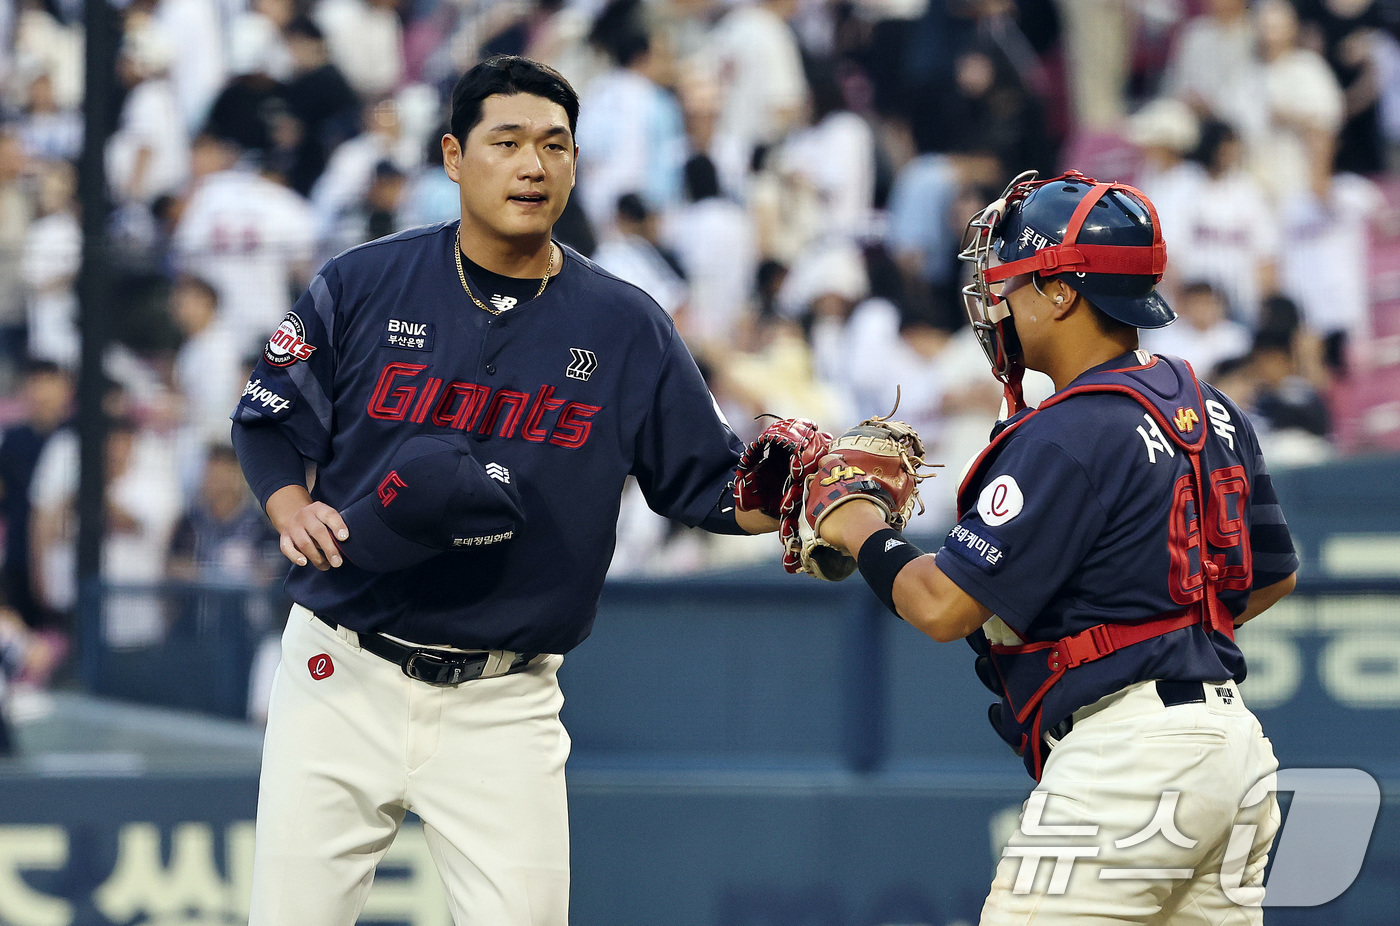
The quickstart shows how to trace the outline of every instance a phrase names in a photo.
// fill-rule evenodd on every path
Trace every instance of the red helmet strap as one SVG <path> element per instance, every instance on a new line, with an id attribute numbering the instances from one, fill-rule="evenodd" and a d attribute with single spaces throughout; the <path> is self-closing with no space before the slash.
<path id="1" fill-rule="evenodd" d="M 1148 198 L 1137 189 L 1122 183 L 1103 183 L 1087 180 L 1095 185 L 1079 203 L 1071 217 L 1061 244 L 1039 250 L 1030 257 L 989 268 L 984 273 L 985 281 L 992 284 L 1030 271 L 1045 275 L 1066 271 L 1137 275 L 1152 275 L 1159 283 L 1166 267 L 1166 252 L 1155 207 Z M 1151 246 L 1133 246 L 1076 244 L 1077 237 L 1092 208 L 1110 190 L 1121 190 L 1131 194 L 1146 207 L 1152 222 L 1153 242 Z M 1067 179 L 1088 180 L 1081 177 L 1071 177 Z"/>
<path id="2" fill-rule="evenodd" d="M 1078 235 L 1093 206 L 1108 192 L 1115 187 L 1114 183 L 1097 182 L 1081 200 L 1072 215 L 1067 227 L 1062 245 L 1074 245 Z"/>

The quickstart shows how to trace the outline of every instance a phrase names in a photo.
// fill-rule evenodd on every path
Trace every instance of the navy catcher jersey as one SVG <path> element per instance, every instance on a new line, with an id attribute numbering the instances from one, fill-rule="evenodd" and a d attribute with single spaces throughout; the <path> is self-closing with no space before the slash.
<path id="1" fill-rule="evenodd" d="M 1098 624 L 1139 622 L 1178 611 L 1201 583 L 1190 459 L 1134 397 L 1108 392 L 1086 392 L 1023 414 L 1025 420 L 976 469 L 963 497 L 975 499 L 937 553 L 938 568 L 1029 643 L 1059 640 Z M 1108 371 L 1132 369 L 1138 388 L 1160 407 L 1180 409 L 1175 422 L 1184 432 L 1204 423 L 1208 434 L 1200 456 L 1217 522 L 1205 527 L 1225 576 L 1219 597 L 1234 616 L 1244 611 L 1251 590 L 1274 584 L 1297 570 L 1298 561 L 1250 422 L 1228 397 L 1202 382 L 1205 423 L 1190 408 L 1199 403 L 1185 362 L 1131 352 L 1085 373 L 1067 388 Z M 1138 680 L 1161 679 L 1213 681 L 1245 679 L 1245 662 L 1234 642 L 1197 624 L 1126 647 L 1069 671 L 1044 697 L 1044 720 L 1047 728 L 1079 708 Z"/>
<path id="2" fill-rule="evenodd" d="M 456 221 L 411 230 L 349 250 L 328 262 L 271 338 L 233 415 L 237 427 L 279 427 L 317 468 L 313 497 L 339 509 L 375 490 L 379 474 L 397 446 L 413 434 L 452 429 L 471 435 L 482 465 L 504 468 L 524 499 L 525 526 L 510 542 L 472 551 L 442 553 L 419 566 L 393 573 L 371 573 L 349 563 L 326 572 L 293 565 L 286 586 L 293 600 L 356 631 L 388 633 L 414 642 L 533 652 L 566 652 L 588 636 L 611 555 L 624 480 L 634 474 L 653 510 L 692 526 L 705 521 L 732 476 L 742 445 L 726 424 L 670 318 L 648 296 L 564 247 L 563 268 L 541 296 L 494 316 L 474 306 L 459 283 L 454 256 Z"/>

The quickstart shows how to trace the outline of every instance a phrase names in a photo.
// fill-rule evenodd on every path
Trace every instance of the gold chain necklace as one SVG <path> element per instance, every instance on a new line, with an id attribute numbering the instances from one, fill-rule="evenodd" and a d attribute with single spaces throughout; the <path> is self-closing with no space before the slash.
<path id="1" fill-rule="evenodd" d="M 456 267 L 462 287 L 474 304 L 484 311 L 494 315 L 500 315 L 501 311 L 490 307 L 477 298 L 468 283 L 463 267 L 459 225 L 456 235 L 455 257 L 456 261 Z M 546 273 L 541 280 L 539 288 L 532 298 L 538 298 L 545 290 L 551 278 L 553 272 L 555 256 L 555 247 L 551 239 L 549 243 L 549 260 Z"/>

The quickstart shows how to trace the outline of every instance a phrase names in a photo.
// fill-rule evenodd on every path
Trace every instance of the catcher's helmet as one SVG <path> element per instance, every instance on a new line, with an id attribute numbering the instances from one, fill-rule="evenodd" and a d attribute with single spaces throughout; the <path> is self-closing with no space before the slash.
<path id="1" fill-rule="evenodd" d="M 963 290 L 968 315 L 995 372 L 1008 385 L 1020 380 L 1020 347 L 998 283 L 1029 273 L 1038 285 L 1040 279 L 1060 279 L 1111 318 L 1138 328 L 1157 328 L 1171 323 L 1177 316 L 1155 289 L 1166 266 L 1166 252 L 1154 208 L 1145 195 L 1127 185 L 1097 181 L 1074 171 L 1041 182 L 1033 170 L 1017 176 L 998 200 L 970 219 L 960 259 L 973 264 L 974 278 Z"/>

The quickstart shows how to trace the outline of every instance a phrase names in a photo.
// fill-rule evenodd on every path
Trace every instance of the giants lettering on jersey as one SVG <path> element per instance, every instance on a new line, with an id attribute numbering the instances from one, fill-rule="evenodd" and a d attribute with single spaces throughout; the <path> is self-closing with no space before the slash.
<path id="1" fill-rule="evenodd" d="M 518 435 L 529 441 L 550 443 L 570 449 L 581 448 L 590 436 L 593 417 L 602 407 L 554 398 L 554 386 L 543 385 L 533 394 L 507 389 L 494 390 L 485 385 L 424 375 L 428 365 L 402 362 L 385 364 L 368 402 L 367 412 L 371 418 L 390 421 L 429 422 L 440 427 L 512 438 Z M 545 417 L 557 412 L 557 417 L 547 429 L 543 424 Z"/>

